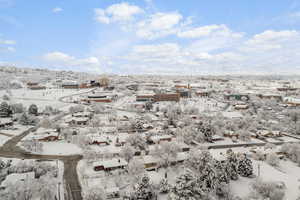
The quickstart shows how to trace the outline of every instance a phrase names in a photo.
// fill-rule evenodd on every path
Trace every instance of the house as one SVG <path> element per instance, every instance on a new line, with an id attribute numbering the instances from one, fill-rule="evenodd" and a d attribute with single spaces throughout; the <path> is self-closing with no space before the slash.
<path id="1" fill-rule="evenodd" d="M 106 145 L 109 145 L 110 143 L 109 138 L 107 137 L 100 136 L 94 135 L 90 135 L 88 136 L 89 138 L 89 144 L 91 145 L 95 144 L 100 145 L 104 145 L 102 144 Z"/>
<path id="2" fill-rule="evenodd" d="M 278 91 L 285 91 L 283 92 L 290 91 L 295 91 L 299 88 L 285 87 L 280 87 L 282 88 L 277 88 Z"/>
<path id="3" fill-rule="evenodd" d="M 179 163 L 183 163 L 188 157 L 188 153 L 186 152 L 178 152 L 176 156 L 176 158 L 172 159 L 171 160 L 171 164 L 174 164 L 172 165 Z"/>
<path id="4" fill-rule="evenodd" d="M 225 94 L 224 97 L 225 100 L 233 100 L 244 101 L 248 101 L 250 98 L 248 94 Z"/>
<path id="5" fill-rule="evenodd" d="M 234 108 L 237 110 L 245 110 L 249 108 L 250 107 L 246 104 L 238 104 L 234 105 Z"/>
<path id="6" fill-rule="evenodd" d="M 139 92 L 136 96 L 136 101 L 140 102 L 144 102 L 153 101 L 154 99 L 154 94 L 155 96 L 154 92 L 150 91 L 143 91 Z"/>
<path id="7" fill-rule="evenodd" d="M 227 131 L 223 134 L 225 138 L 226 137 L 233 138 L 238 138 L 239 136 L 239 134 L 234 132 L 235 131 Z"/>
<path id="8" fill-rule="evenodd" d="M 158 144 L 162 142 L 171 142 L 173 138 L 173 136 L 171 135 L 153 135 L 155 136 L 150 136 L 148 139 L 149 142 L 152 143 Z"/>
<path id="9" fill-rule="evenodd" d="M 78 89 L 79 88 L 79 84 L 75 81 L 66 81 L 62 82 L 62 83 L 61 87 L 65 89 Z"/>
<path id="10" fill-rule="evenodd" d="M 86 112 L 77 112 L 73 114 L 72 113 L 72 117 L 77 117 L 75 118 L 84 117 L 91 119 L 93 115 L 93 114 L 94 113 L 90 112 L 84 111 Z"/>
<path id="11" fill-rule="evenodd" d="M 272 99 L 277 101 L 280 102 L 284 99 L 283 98 L 280 94 L 258 94 L 257 96 L 262 99 Z"/>
<path id="12" fill-rule="evenodd" d="M 88 103 L 95 102 L 109 103 L 116 99 L 117 99 L 118 95 L 116 94 L 111 93 L 107 92 L 109 93 L 99 93 L 88 95 L 85 99 L 81 100 L 84 101 Z"/>
<path id="13" fill-rule="evenodd" d="M 43 142 L 47 141 L 47 142 L 51 141 L 55 141 L 59 140 L 59 133 L 57 132 L 48 132 L 43 135 L 40 135 L 38 140 L 41 141 L 45 141 Z"/>
<path id="14" fill-rule="evenodd" d="M 274 131 L 264 130 L 260 130 L 256 133 L 258 136 L 265 137 L 273 138 L 276 137 L 281 137 L 284 135 L 279 131 Z"/>
<path id="15" fill-rule="evenodd" d="M 37 86 L 40 84 L 36 82 L 27 82 L 27 85 L 28 87 Z"/>
<path id="16" fill-rule="evenodd" d="M 180 98 L 180 94 L 176 93 L 163 93 L 161 94 L 155 94 L 154 96 L 154 100 L 155 102 L 164 101 L 174 101 L 179 102 Z"/>
<path id="17" fill-rule="evenodd" d="M 35 85 L 27 87 L 32 90 L 42 90 L 47 89 L 45 88 L 47 87 L 38 85 Z"/>
<path id="18" fill-rule="evenodd" d="M 68 125 L 80 125 L 78 126 L 83 125 L 87 125 L 90 119 L 91 118 L 85 117 L 72 117 L 68 119 L 65 121 Z"/>
<path id="19" fill-rule="evenodd" d="M 209 97 L 211 94 L 211 92 L 207 90 L 199 90 L 195 92 L 195 95 L 199 97 Z"/>
<path id="20" fill-rule="evenodd" d="M 239 118 L 243 118 L 243 115 L 239 112 L 235 111 L 229 112 L 231 111 L 226 112 L 228 111 L 225 111 L 221 113 L 225 118 L 232 118 L 230 119 Z"/>
<path id="21" fill-rule="evenodd" d="M 151 170 L 155 169 L 159 167 L 159 159 L 151 155 L 145 155 L 147 156 L 143 156 L 143 162 L 146 170 Z"/>
<path id="22" fill-rule="evenodd" d="M 288 105 L 289 106 L 300 106 L 300 99 L 299 98 L 287 97 L 283 99 L 284 103 Z"/>
<path id="23" fill-rule="evenodd" d="M 190 90 L 186 89 L 181 89 L 183 88 L 179 89 L 176 89 L 176 91 L 180 96 L 182 98 L 190 98 L 191 97 L 191 93 Z"/>
<path id="24" fill-rule="evenodd" d="M 219 141 L 221 141 L 225 139 L 221 136 L 217 135 L 213 135 L 212 138 L 213 143 L 214 142 Z"/>
<path id="25" fill-rule="evenodd" d="M 95 171 L 110 171 L 118 169 L 124 169 L 129 164 L 122 158 L 112 158 L 112 159 L 100 161 L 95 162 L 92 164 Z"/>

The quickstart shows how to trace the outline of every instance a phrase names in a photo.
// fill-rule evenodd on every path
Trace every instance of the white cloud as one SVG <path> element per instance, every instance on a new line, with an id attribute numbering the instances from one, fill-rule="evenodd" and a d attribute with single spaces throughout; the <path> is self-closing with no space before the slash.
<path id="1" fill-rule="evenodd" d="M 52 12 L 55 13 L 62 12 L 63 10 L 63 9 L 59 7 L 56 7 L 52 9 Z"/>
<path id="2" fill-rule="evenodd" d="M 92 57 L 82 58 L 77 58 L 73 56 L 71 56 L 65 53 L 56 51 L 57 52 L 51 52 L 46 54 L 42 56 L 43 60 L 44 60 L 53 65 L 60 65 L 68 67 L 84 67 L 85 70 L 91 70 L 98 71 L 100 67 L 101 69 L 101 64 L 98 58 L 91 56 Z"/>
<path id="3" fill-rule="evenodd" d="M 242 47 L 241 50 L 246 51 L 266 51 L 271 50 L 280 49 L 284 46 L 285 46 L 294 41 L 295 41 L 299 40 L 299 36 L 300 36 L 299 32 L 298 32 L 294 30 L 287 30 L 279 31 L 267 30 L 259 34 L 254 35 L 252 38 L 245 42 L 245 46 Z"/>
<path id="4" fill-rule="evenodd" d="M 99 8 L 95 9 L 95 17 L 98 22 L 108 24 L 114 22 L 124 22 L 131 21 L 134 17 L 135 15 L 140 14 L 144 12 L 140 7 L 133 5 L 127 4 L 129 3 L 123 2 L 125 3 L 114 4 L 104 9 Z"/>
<path id="5" fill-rule="evenodd" d="M 64 53 L 60 52 L 50 52 L 52 53 L 48 53 L 43 56 L 43 57 L 46 61 L 55 62 L 60 62 L 65 63 L 70 62 L 74 60 L 75 60 L 75 58 Z"/>
<path id="6" fill-rule="evenodd" d="M 16 42 L 15 40 L 10 40 L 0 39 L 0 51 L 3 52 L 14 52 L 16 51 L 15 47 L 13 47 L 14 44 L 15 46 Z"/>
<path id="7" fill-rule="evenodd" d="M 189 29 L 191 30 L 182 31 L 177 34 L 179 36 L 177 37 L 188 38 L 197 38 L 211 36 L 224 36 L 229 37 L 227 36 L 239 38 L 243 36 L 243 33 L 240 33 L 234 32 L 227 27 L 225 24 L 217 25 L 213 24 L 215 25 L 210 25 L 193 28 Z"/>
<path id="8" fill-rule="evenodd" d="M 1 40 L 0 38 L 0 44 L 9 45 L 15 45 L 16 43 L 16 41 L 12 40 Z"/>
<path id="9" fill-rule="evenodd" d="M 179 48 L 178 44 L 172 43 L 163 43 L 165 44 L 149 45 L 142 45 L 134 46 L 133 49 L 133 53 L 144 55 L 148 55 L 155 56 L 153 55 L 160 56 L 164 56 L 172 54 L 173 56 L 176 52 L 177 54 L 180 50 L 180 46 Z"/>
<path id="10" fill-rule="evenodd" d="M 182 15 L 176 12 L 172 12 L 174 13 L 158 13 L 151 15 L 148 19 L 141 21 L 137 24 L 137 29 L 136 33 L 138 37 L 145 39 L 154 39 L 166 36 L 171 34 L 175 34 L 178 31 L 176 26 L 179 24 L 182 19 Z"/>

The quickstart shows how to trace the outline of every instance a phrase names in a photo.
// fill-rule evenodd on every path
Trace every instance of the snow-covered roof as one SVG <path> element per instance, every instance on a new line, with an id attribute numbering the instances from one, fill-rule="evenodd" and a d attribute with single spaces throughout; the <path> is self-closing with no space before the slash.
<path id="1" fill-rule="evenodd" d="M 236 112 L 232 111 L 234 112 L 222 112 L 222 115 L 227 118 L 242 118 L 243 116 L 240 112 Z"/>
<path id="2" fill-rule="evenodd" d="M 109 160 L 98 161 L 93 163 L 93 167 L 102 166 L 105 168 L 109 168 L 118 167 L 127 166 L 128 163 L 122 158 L 113 158 Z"/>
<path id="3" fill-rule="evenodd" d="M 154 142 L 166 139 L 171 139 L 174 137 L 171 135 L 153 135 L 155 136 L 150 136 L 150 140 L 154 141 Z"/>

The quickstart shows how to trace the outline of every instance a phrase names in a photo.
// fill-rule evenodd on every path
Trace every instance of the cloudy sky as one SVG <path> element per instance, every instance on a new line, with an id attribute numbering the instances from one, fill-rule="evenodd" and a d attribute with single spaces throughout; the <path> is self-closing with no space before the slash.
<path id="1" fill-rule="evenodd" d="M 18 66 L 27 66 L 56 69 L 124 74 L 219 74 L 270 73 L 280 74 L 285 73 L 295 74 L 300 72 L 300 0 L 164 0 L 130 0 L 126 1 L 110 0 L 53 0 L 49 1 L 33 0 L 0 0 L 0 64 L 14 64 Z"/>

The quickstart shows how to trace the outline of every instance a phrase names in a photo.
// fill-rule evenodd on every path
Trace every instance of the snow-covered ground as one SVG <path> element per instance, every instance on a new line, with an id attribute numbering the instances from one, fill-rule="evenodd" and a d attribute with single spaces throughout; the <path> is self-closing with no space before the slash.
<path id="1" fill-rule="evenodd" d="M 25 88 L 21 88 L 23 89 L 17 89 L 11 90 L 12 95 L 11 97 L 11 101 L 17 103 L 21 103 L 25 106 L 28 107 L 32 104 L 36 104 L 40 109 L 42 109 L 47 106 L 51 106 L 60 109 L 64 108 L 66 106 L 70 105 L 70 104 L 59 101 L 60 98 L 66 96 L 78 94 L 83 92 L 87 92 L 91 89 L 79 89 L 81 90 L 75 89 L 54 89 L 36 90 L 32 90 Z M 0 96 L 4 95 L 7 92 L 3 90 L 0 91 Z"/>
<path id="2" fill-rule="evenodd" d="M 12 137 L 5 136 L 0 134 L 0 147 L 7 141 Z"/>
<path id="3" fill-rule="evenodd" d="M 65 142 L 42 142 L 43 146 L 43 152 L 40 154 L 47 155 L 69 155 L 80 154 L 82 153 L 82 149 L 79 147 L 77 145 Z"/>
<path id="4" fill-rule="evenodd" d="M 19 135 L 25 131 L 33 127 L 34 126 L 24 126 L 19 124 L 15 124 L 13 127 L 13 129 L 4 130 L 6 129 L 4 129 L 0 130 L 0 133 L 3 133 L 11 136 L 15 136 Z"/>

